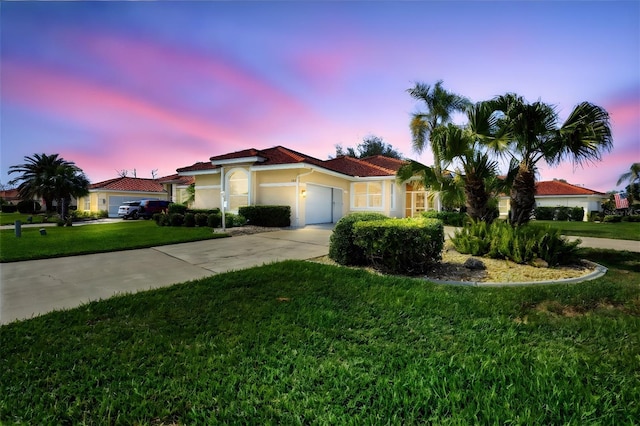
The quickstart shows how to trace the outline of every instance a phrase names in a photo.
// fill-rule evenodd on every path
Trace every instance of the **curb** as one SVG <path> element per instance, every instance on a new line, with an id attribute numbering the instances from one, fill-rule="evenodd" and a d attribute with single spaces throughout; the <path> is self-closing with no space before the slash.
<path id="1" fill-rule="evenodd" d="M 599 264 L 586 260 L 582 261 L 595 267 L 595 271 L 583 276 L 579 277 L 554 280 L 520 282 L 488 282 L 466 281 L 451 281 L 431 279 L 427 277 L 422 278 L 425 280 L 437 284 L 459 286 L 484 287 L 500 287 L 525 286 L 559 284 L 574 284 L 599 278 L 606 274 L 608 270 L 607 268 Z"/>

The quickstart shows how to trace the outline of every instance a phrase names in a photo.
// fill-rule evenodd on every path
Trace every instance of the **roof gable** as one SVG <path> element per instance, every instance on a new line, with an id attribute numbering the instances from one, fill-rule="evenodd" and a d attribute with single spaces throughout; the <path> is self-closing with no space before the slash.
<path id="1" fill-rule="evenodd" d="M 143 178 L 120 177 L 92 184 L 89 187 L 90 190 L 104 190 L 121 191 L 144 192 L 165 192 L 163 185 L 156 180 Z"/>

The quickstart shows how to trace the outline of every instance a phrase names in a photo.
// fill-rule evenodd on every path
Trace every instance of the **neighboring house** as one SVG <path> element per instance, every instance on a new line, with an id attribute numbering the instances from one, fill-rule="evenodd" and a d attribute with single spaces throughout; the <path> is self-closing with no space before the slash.
<path id="1" fill-rule="evenodd" d="M 0 191 L 0 199 L 1 197 L 4 203 L 5 203 L 17 205 L 17 203 L 21 201 L 22 199 L 19 195 L 17 189 L 7 189 L 9 190 L 4 190 Z"/>
<path id="2" fill-rule="evenodd" d="M 328 160 L 320 160 L 281 146 L 261 150 L 251 149 L 211 157 L 209 162 L 199 162 L 187 167 L 177 169 L 178 175 L 194 177 L 195 181 L 195 201 L 192 208 L 219 208 L 224 205 L 225 211 L 238 212 L 239 207 L 250 205 L 287 205 L 291 207 L 291 226 L 303 226 L 312 224 L 333 223 L 350 212 L 379 212 L 392 217 L 414 216 L 425 210 L 439 206 L 429 206 L 427 192 L 415 181 L 400 184 L 396 180 L 396 173 L 405 161 L 381 156 L 374 156 L 361 159 L 343 156 Z"/>
<path id="3" fill-rule="evenodd" d="M 118 208 L 124 201 L 134 201 L 153 198 L 165 200 L 169 199 L 169 194 L 165 186 L 156 179 L 150 179 L 126 177 L 121 177 L 89 185 L 89 195 L 78 199 L 78 210 L 95 212 L 107 210 L 109 217 L 117 217 Z"/>
<path id="4" fill-rule="evenodd" d="M 608 200 L 607 194 L 556 180 L 552 181 L 542 181 L 536 183 L 536 207 L 580 207 L 584 208 L 585 213 L 583 221 L 587 221 L 591 212 L 596 212 L 601 211 L 602 203 Z M 505 195 L 500 197 L 499 204 L 500 216 L 506 218 L 509 210 L 509 196 Z"/>

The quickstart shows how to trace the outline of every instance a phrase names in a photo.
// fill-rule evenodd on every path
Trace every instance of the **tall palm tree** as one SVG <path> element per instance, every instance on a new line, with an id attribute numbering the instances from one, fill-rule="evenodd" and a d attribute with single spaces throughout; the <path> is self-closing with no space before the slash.
<path id="1" fill-rule="evenodd" d="M 435 168 L 429 168 L 414 162 L 409 163 L 398 171 L 398 178 L 404 181 L 415 175 L 420 176 L 424 183 L 439 191 L 443 199 L 460 199 L 464 200 L 468 215 L 472 220 L 492 222 L 496 217 L 491 207 L 491 202 L 499 181 L 496 177 L 499 163 L 489 158 L 488 146 L 494 143 L 494 135 L 497 134 L 495 116 L 487 105 L 477 104 L 467 108 L 468 124 L 464 127 L 456 126 L 452 124 L 436 126 L 431 132 L 431 143 L 439 153 L 443 164 L 447 167 L 455 167 L 456 171 L 451 178 L 437 179 L 438 174 Z"/>
<path id="2" fill-rule="evenodd" d="M 10 167 L 9 173 L 20 173 L 22 174 L 8 183 L 13 184 L 19 184 L 17 189 L 21 198 L 28 199 L 35 197 L 40 197 L 44 200 L 47 210 L 52 211 L 53 201 L 72 196 L 78 196 L 87 195 L 89 182 L 81 171 L 73 162 L 66 161 L 57 154 L 48 155 L 43 153 L 24 157 L 26 163 Z"/>
<path id="3" fill-rule="evenodd" d="M 432 86 L 422 83 L 416 83 L 414 87 L 407 90 L 411 97 L 418 101 L 422 102 L 426 110 L 413 113 L 410 123 L 410 128 L 412 135 L 412 142 L 414 150 L 421 154 L 427 145 L 433 131 L 438 127 L 450 123 L 455 112 L 463 112 L 471 103 L 467 98 L 447 90 L 442 86 L 444 81 L 440 80 Z M 434 158 L 434 167 L 438 181 L 442 182 L 443 161 L 442 156 L 437 145 L 431 144 L 432 151 Z"/>
<path id="4" fill-rule="evenodd" d="M 535 178 L 538 163 L 542 160 L 552 166 L 569 159 L 575 166 L 601 159 L 602 152 L 612 149 L 612 137 L 607 110 L 588 102 L 583 102 L 576 106 L 563 124 L 558 127 L 558 116 L 553 106 L 540 102 L 528 103 L 521 97 L 511 92 L 486 102 L 498 114 L 497 125 L 499 137 L 494 138 L 494 149 L 511 160 L 508 179 L 512 181 L 510 200 L 510 224 L 520 225 L 528 222 L 535 207 Z"/>

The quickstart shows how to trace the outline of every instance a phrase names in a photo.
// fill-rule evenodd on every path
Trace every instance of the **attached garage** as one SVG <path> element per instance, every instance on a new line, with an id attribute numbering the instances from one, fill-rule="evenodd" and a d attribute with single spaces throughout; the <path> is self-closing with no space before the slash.
<path id="1" fill-rule="evenodd" d="M 335 223 L 342 215 L 342 190 L 334 188 L 311 184 L 307 184 L 306 189 L 306 207 L 305 221 L 306 225 L 317 224 Z"/>
<path id="2" fill-rule="evenodd" d="M 152 197 L 126 196 L 108 196 L 108 211 L 109 217 L 113 218 L 118 217 L 118 209 L 120 205 L 127 201 L 137 201 L 150 198 Z"/>

